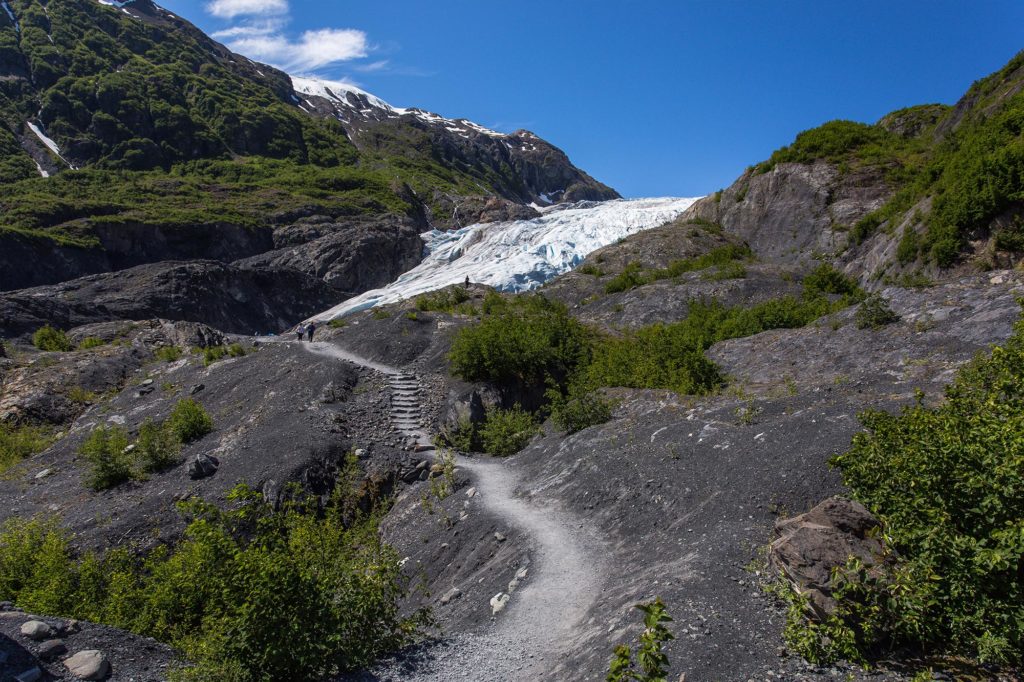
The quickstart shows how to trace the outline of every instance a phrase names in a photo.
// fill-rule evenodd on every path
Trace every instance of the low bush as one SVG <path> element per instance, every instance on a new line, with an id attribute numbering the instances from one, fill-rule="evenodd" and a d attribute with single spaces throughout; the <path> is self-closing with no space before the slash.
<path id="1" fill-rule="evenodd" d="M 865 294 L 856 281 L 836 269 L 830 263 L 821 263 L 805 277 L 802 282 L 805 297 L 812 297 L 820 295 L 832 295 L 845 296 L 850 303 L 863 299 Z"/>
<path id="2" fill-rule="evenodd" d="M 52 441 L 51 435 L 44 428 L 27 425 L 16 425 L 0 423 L 0 475 L 23 460 L 46 449 Z"/>
<path id="3" fill-rule="evenodd" d="M 107 345 L 106 342 L 101 339 L 94 337 L 87 337 L 81 341 L 78 346 L 78 350 L 89 350 Z"/>
<path id="4" fill-rule="evenodd" d="M 475 310 L 471 304 L 466 305 L 471 298 L 470 292 L 463 287 L 453 286 L 448 288 L 418 296 L 415 300 L 416 309 L 423 312 L 432 311 L 451 313 Z"/>
<path id="5" fill-rule="evenodd" d="M 521 450 L 539 430 L 534 415 L 523 410 L 518 404 L 511 409 L 505 410 L 498 408 L 492 408 L 487 411 L 485 423 L 481 426 L 479 432 L 481 444 L 484 451 L 499 456 L 509 456 Z"/>
<path id="6" fill-rule="evenodd" d="M 148 473 L 156 473 L 172 467 L 180 463 L 181 442 L 167 422 L 159 423 L 147 419 L 140 428 L 136 443 L 136 447 L 133 453 L 142 471 Z"/>
<path id="7" fill-rule="evenodd" d="M 86 484 L 94 490 L 99 491 L 111 488 L 134 478 L 136 474 L 132 454 L 128 451 L 129 443 L 128 433 L 122 428 L 117 426 L 99 426 L 93 430 L 78 450 L 89 465 L 89 470 L 85 478 Z"/>
<path id="8" fill-rule="evenodd" d="M 673 620 L 668 614 L 666 607 L 659 597 L 654 601 L 634 606 L 644 614 L 644 629 L 639 638 L 635 661 L 628 645 L 620 645 L 615 648 L 606 682 L 667 682 L 669 659 L 662 647 L 675 638 L 665 625 Z"/>
<path id="9" fill-rule="evenodd" d="M 73 350 L 73 345 L 70 340 L 64 332 L 49 325 L 45 325 L 34 333 L 32 339 L 33 345 L 40 350 L 54 352 L 65 352 Z"/>
<path id="10" fill-rule="evenodd" d="M 154 356 L 159 360 L 168 363 L 174 362 L 181 358 L 183 354 L 181 349 L 176 346 L 164 346 L 157 349 Z"/>
<path id="11" fill-rule="evenodd" d="M 664 268 L 644 271 L 639 263 L 631 263 L 618 275 L 605 284 L 605 292 L 609 294 L 624 291 L 656 281 L 678 277 L 685 273 L 717 268 L 717 275 L 711 275 L 707 279 L 728 279 L 745 277 L 745 270 L 742 266 L 742 262 L 750 259 L 754 256 L 747 245 L 725 244 L 697 257 L 673 260 Z"/>
<path id="12" fill-rule="evenodd" d="M 588 263 L 577 268 L 577 272 L 583 274 L 590 275 L 596 277 L 600 277 L 604 274 L 600 267 L 594 264 Z"/>
<path id="13" fill-rule="evenodd" d="M 334 329 L 342 328 L 346 326 L 346 321 L 342 318 L 333 318 L 328 323 L 328 327 Z"/>
<path id="14" fill-rule="evenodd" d="M 824 660 L 837 657 L 875 659 L 895 649 L 908 648 L 937 655 L 970 657 L 984 663 L 1020 665 L 1024 658 L 1024 464 L 1024 322 L 1020 320 L 1006 343 L 961 368 L 940 405 L 928 408 L 921 400 L 896 415 L 871 410 L 860 416 L 867 431 L 854 437 L 850 450 L 833 458 L 852 494 L 883 522 L 884 540 L 895 562 L 883 571 L 866 571 L 854 562 L 843 571 L 836 615 L 820 625 L 803 621 L 792 631 L 809 654 Z"/>
<path id="15" fill-rule="evenodd" d="M 363 514 L 349 486 L 352 474 L 347 474 L 322 515 L 317 513 L 316 501 L 292 494 L 278 511 L 257 492 L 240 485 L 227 498 L 233 509 L 225 512 L 199 500 L 178 505 L 190 520 L 182 540 L 175 546 L 162 546 L 139 557 L 124 549 L 75 557 L 66 535 L 53 520 L 14 518 L 5 523 L 0 534 L 0 597 L 35 613 L 83 619 L 117 627 L 166 642 L 179 649 L 195 665 L 177 673 L 179 679 L 254 682 L 261 680 L 318 680 L 369 665 L 378 657 L 408 644 L 431 621 L 425 609 L 403 617 L 398 604 L 409 592 L 397 554 L 380 539 L 376 516 Z"/>
<path id="16" fill-rule="evenodd" d="M 453 372 L 468 381 L 486 381 L 514 391 L 543 387 L 549 379 L 561 384 L 588 359 L 590 333 L 580 323 L 570 316 L 565 306 L 538 295 L 526 295 L 507 300 L 496 294 L 489 294 L 484 300 L 482 320 L 478 324 L 463 328 L 454 338 L 449 358 Z"/>
<path id="17" fill-rule="evenodd" d="M 242 344 L 234 343 L 227 346 L 210 346 L 202 349 L 202 352 L 205 366 L 209 366 L 214 363 L 227 358 L 243 357 L 247 354 Z"/>
<path id="18" fill-rule="evenodd" d="M 898 315 L 890 308 L 886 300 L 879 294 L 875 293 L 864 299 L 857 311 L 855 317 L 858 328 L 875 330 L 900 319 Z"/>
<path id="19" fill-rule="evenodd" d="M 206 411 L 201 404 L 190 398 L 185 398 L 177 402 L 167 421 L 167 426 L 181 443 L 187 444 L 199 439 L 212 431 L 214 426 L 212 418 Z"/>
<path id="20" fill-rule="evenodd" d="M 552 420 L 558 428 L 568 435 L 589 427 L 605 423 L 611 419 L 612 415 L 613 403 L 596 391 L 582 392 L 566 397 L 556 390 L 550 390 L 548 395 Z"/>

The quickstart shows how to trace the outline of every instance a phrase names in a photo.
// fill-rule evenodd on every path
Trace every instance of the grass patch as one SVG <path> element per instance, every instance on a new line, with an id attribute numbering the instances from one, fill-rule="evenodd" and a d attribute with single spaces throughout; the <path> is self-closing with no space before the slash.
<path id="1" fill-rule="evenodd" d="M 448 288 L 418 296 L 415 300 L 416 309 L 423 312 L 434 311 L 452 314 L 456 313 L 472 315 L 476 313 L 475 307 L 470 303 L 471 295 L 466 288 L 458 286 L 448 287 Z"/>
<path id="2" fill-rule="evenodd" d="M 234 343 L 227 346 L 211 346 L 200 349 L 203 357 L 204 366 L 209 366 L 219 361 L 229 358 L 245 357 L 246 353 L 245 348 L 240 344 Z"/>
<path id="3" fill-rule="evenodd" d="M 183 353 L 182 349 L 176 346 L 164 346 L 159 348 L 155 352 L 155 356 L 157 359 L 166 363 L 171 363 L 177 361 L 182 357 Z"/>
<path id="4" fill-rule="evenodd" d="M 79 350 L 88 350 L 93 349 L 107 345 L 107 342 L 96 337 L 85 337 L 79 344 L 77 348 Z"/>
<path id="5" fill-rule="evenodd" d="M 23 460 L 46 449 L 53 441 L 52 435 L 46 430 L 40 427 L 25 425 L 15 425 L 0 423 L 0 475 L 5 473 Z"/>
<path id="6" fill-rule="evenodd" d="M 727 279 L 745 276 L 745 271 L 742 267 L 742 262 L 753 258 L 753 254 L 746 245 L 728 244 L 714 249 L 698 257 L 674 260 L 665 268 L 644 271 L 640 265 L 634 262 L 627 265 L 622 272 L 605 284 L 605 293 L 610 294 L 624 291 L 660 280 L 676 278 L 685 273 L 704 270 L 714 267 L 718 268 L 718 272 L 726 273 L 718 279 Z"/>

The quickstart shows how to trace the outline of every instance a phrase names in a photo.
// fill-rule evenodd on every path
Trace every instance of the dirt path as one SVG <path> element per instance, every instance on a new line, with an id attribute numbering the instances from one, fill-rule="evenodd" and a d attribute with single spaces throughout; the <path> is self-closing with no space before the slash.
<path id="1" fill-rule="evenodd" d="M 505 460 L 476 459 L 457 456 L 456 465 L 470 474 L 483 510 L 522 531 L 528 538 L 529 568 L 516 589 L 497 593 L 494 598 L 508 601 L 496 616 L 473 633 L 456 635 L 443 645 L 421 652 L 412 666 L 408 660 L 377 671 L 362 679 L 417 681 L 480 680 L 502 681 L 558 679 L 547 674 L 571 646 L 573 633 L 600 592 L 606 569 L 600 543 L 580 531 L 583 521 L 553 506 L 544 506 L 516 495 L 518 477 Z M 420 383 L 416 376 L 360 357 L 326 342 L 305 345 L 309 351 L 373 369 L 387 375 L 392 389 L 392 422 L 397 432 L 416 440 L 422 450 L 432 450 L 431 439 L 420 422 Z"/>

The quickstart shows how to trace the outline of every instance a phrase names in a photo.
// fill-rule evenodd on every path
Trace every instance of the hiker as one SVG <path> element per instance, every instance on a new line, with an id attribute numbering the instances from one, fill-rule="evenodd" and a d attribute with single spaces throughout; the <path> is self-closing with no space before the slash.
<path id="1" fill-rule="evenodd" d="M 470 286 L 470 279 L 468 274 L 465 279 L 464 286 L 467 290 Z"/>
<path id="2" fill-rule="evenodd" d="M 303 336 L 305 331 L 304 325 L 300 324 L 295 328 L 296 336 L 297 336 L 296 340 L 300 342 L 303 340 Z"/>
<path id="3" fill-rule="evenodd" d="M 314 322 L 310 322 L 306 329 L 308 336 L 308 341 L 312 343 L 315 330 L 316 330 L 316 326 Z"/>

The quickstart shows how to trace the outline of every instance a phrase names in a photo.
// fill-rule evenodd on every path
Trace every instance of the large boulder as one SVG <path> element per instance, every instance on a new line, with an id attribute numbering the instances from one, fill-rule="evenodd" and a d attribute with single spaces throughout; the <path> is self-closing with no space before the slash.
<path id="1" fill-rule="evenodd" d="M 883 561 L 884 548 L 880 538 L 880 523 L 861 503 L 840 497 L 831 497 L 804 514 L 778 521 L 774 530 L 775 540 L 770 544 L 769 561 L 794 588 L 797 592 L 808 597 L 812 615 L 821 621 L 835 610 L 836 603 L 833 597 L 833 569 L 844 566 L 851 557 L 859 559 L 867 566 L 877 566 Z"/>

